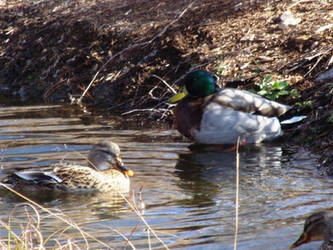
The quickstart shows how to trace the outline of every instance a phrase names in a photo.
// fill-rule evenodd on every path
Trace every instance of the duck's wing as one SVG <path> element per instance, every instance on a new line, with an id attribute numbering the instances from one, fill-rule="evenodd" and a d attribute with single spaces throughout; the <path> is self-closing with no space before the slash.
<path id="1" fill-rule="evenodd" d="M 65 188 L 74 190 L 77 189 L 94 189 L 94 185 L 95 187 L 97 180 L 98 182 L 99 173 L 93 169 L 89 167 L 77 165 L 73 165 L 67 164 L 69 165 L 59 165 L 54 168 L 53 171 L 62 181 L 61 185 Z"/>
<path id="2" fill-rule="evenodd" d="M 40 183 L 47 183 L 49 184 L 54 183 L 54 184 L 63 182 L 62 181 L 62 179 L 52 172 L 47 172 L 29 171 L 19 171 L 14 173 L 15 176 L 21 179 L 29 182 Z"/>
<path id="3" fill-rule="evenodd" d="M 232 109 L 241 111 L 249 113 L 253 113 L 269 117 L 276 117 L 281 115 L 288 111 L 291 107 L 287 105 L 281 104 L 277 102 L 268 100 L 260 96 L 250 92 L 243 90 L 234 89 L 230 88 L 223 88 L 218 91 L 216 95 L 214 95 L 213 99 L 207 100 L 207 105 L 212 101 L 217 103 L 223 106 L 232 108 Z"/>

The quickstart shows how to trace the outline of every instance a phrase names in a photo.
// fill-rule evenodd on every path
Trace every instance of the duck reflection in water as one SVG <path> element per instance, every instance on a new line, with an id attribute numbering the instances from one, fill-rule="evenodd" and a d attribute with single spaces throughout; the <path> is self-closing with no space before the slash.
<path id="1" fill-rule="evenodd" d="M 215 201 L 220 199 L 214 199 L 219 195 L 234 196 L 236 172 L 236 155 L 235 151 L 226 151 L 216 146 L 200 145 L 191 145 L 189 153 L 179 154 L 179 159 L 176 165 L 176 173 L 180 179 L 178 185 L 187 193 L 191 195 L 192 199 L 187 202 L 201 206 L 211 206 Z M 274 168 L 281 168 L 281 161 L 282 151 L 280 146 L 270 146 L 266 144 L 265 146 L 253 145 L 240 148 L 240 170 L 241 174 L 240 178 L 241 188 L 247 192 L 250 190 L 256 190 L 248 195 L 253 195 L 264 192 L 266 188 L 270 190 L 272 178 L 267 182 L 267 175 L 274 175 Z M 258 179 L 263 181 L 258 183 Z"/>

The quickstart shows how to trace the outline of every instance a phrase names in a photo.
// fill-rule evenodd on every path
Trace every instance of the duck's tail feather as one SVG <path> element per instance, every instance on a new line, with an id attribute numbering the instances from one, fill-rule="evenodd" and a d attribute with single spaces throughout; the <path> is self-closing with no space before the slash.
<path id="1" fill-rule="evenodd" d="M 26 181 L 29 181 L 37 183 L 42 183 L 40 182 L 47 183 L 61 183 L 62 181 L 60 178 L 53 173 L 51 172 L 45 172 L 27 171 L 18 171 L 20 172 L 15 172 L 14 175 Z"/>
<path id="2" fill-rule="evenodd" d="M 286 119 L 280 122 L 283 125 L 289 125 L 298 123 L 308 117 L 303 115 L 302 115 L 300 116 L 294 116 L 288 119 Z"/>

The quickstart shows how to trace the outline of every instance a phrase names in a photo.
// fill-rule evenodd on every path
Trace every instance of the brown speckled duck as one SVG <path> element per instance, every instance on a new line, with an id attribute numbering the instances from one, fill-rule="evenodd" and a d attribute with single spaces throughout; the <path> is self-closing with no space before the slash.
<path id="1" fill-rule="evenodd" d="M 3 183 L 9 184 L 15 188 L 15 186 L 21 186 L 32 185 L 36 187 L 47 188 L 63 191 L 89 191 L 116 192 L 125 193 L 129 192 L 130 184 L 129 176 L 133 176 L 133 172 L 125 167 L 122 162 L 120 156 L 120 148 L 116 143 L 108 141 L 109 142 L 101 142 L 93 146 L 93 147 L 88 156 L 89 166 L 84 166 L 66 163 L 60 163 L 52 165 L 52 170 L 48 171 L 43 171 L 27 170 L 15 172 L 6 178 Z"/>
<path id="2" fill-rule="evenodd" d="M 178 103 L 174 110 L 175 125 L 179 132 L 185 136 L 199 143 L 208 144 L 235 144 L 240 136 L 241 142 L 252 143 L 258 143 L 262 141 L 272 140 L 282 134 L 280 123 L 277 117 L 281 115 L 292 107 L 272 101 L 266 99 L 260 96 L 247 91 L 230 88 L 217 89 L 214 77 L 209 72 L 199 70 L 188 73 L 184 80 L 184 86 L 183 91 L 171 98 L 170 103 Z"/>
<path id="3" fill-rule="evenodd" d="M 307 218 L 305 222 L 303 231 L 301 235 L 298 240 L 291 245 L 290 248 L 291 249 L 295 248 L 303 244 L 313 241 L 324 241 L 320 248 L 322 250 L 333 250 L 333 214 L 325 211 L 320 211 L 322 212 L 317 212 L 311 215 Z"/>

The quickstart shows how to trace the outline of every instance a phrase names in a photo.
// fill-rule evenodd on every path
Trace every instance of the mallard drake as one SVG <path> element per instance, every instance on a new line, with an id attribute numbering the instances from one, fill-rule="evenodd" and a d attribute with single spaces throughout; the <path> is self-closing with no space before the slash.
<path id="1" fill-rule="evenodd" d="M 42 171 L 27 170 L 15 172 L 6 178 L 3 182 L 14 186 L 25 186 L 30 185 L 64 191 L 100 191 L 104 192 L 113 191 L 123 193 L 129 192 L 130 182 L 129 177 L 133 176 L 133 172 L 125 167 L 122 162 L 120 156 L 120 148 L 116 143 L 108 141 L 109 142 L 101 142 L 93 146 L 88 157 L 89 166 L 84 166 L 65 163 L 60 163 L 52 165 L 52 170 L 40 172 Z"/>
<path id="2" fill-rule="evenodd" d="M 184 79 L 184 86 L 181 92 L 171 98 L 169 102 L 174 103 L 179 102 L 173 110 L 175 125 L 179 132 L 188 138 L 204 144 L 236 144 L 238 137 L 240 137 L 241 142 L 252 143 L 258 143 L 265 140 L 272 140 L 282 134 L 280 123 L 276 117 L 281 115 L 290 109 L 290 106 L 268 100 L 260 96 L 247 91 L 230 88 L 217 89 L 214 77 L 208 72 L 200 70 L 196 70 L 186 75 Z"/>
<path id="3" fill-rule="evenodd" d="M 302 233 L 298 240 L 291 245 L 290 248 L 291 249 L 295 248 L 305 243 L 313 241 L 318 241 L 322 240 L 324 241 L 320 249 L 325 250 L 333 249 L 333 216 L 330 212 L 322 211 L 321 212 L 317 212 L 309 216 L 306 220 L 304 224 L 304 228 Z"/>

